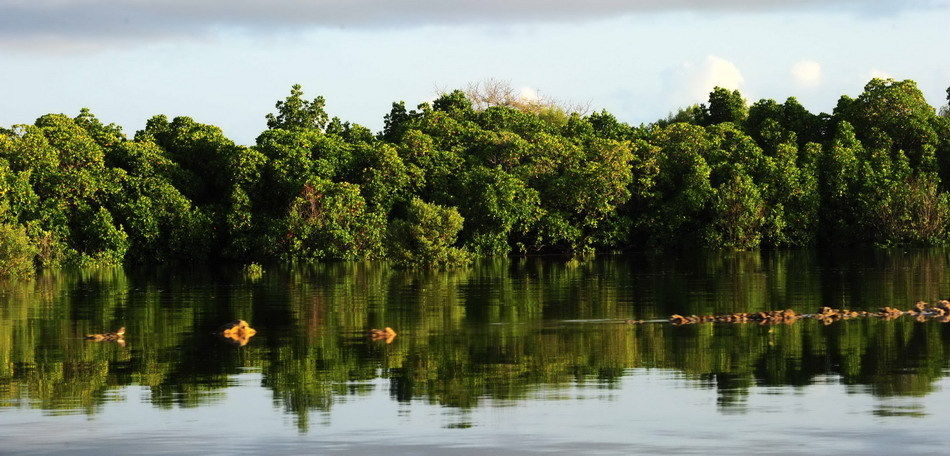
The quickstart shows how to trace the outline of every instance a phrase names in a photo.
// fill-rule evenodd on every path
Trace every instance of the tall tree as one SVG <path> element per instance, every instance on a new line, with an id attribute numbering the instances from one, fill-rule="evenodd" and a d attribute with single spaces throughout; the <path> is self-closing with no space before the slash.
<path id="1" fill-rule="evenodd" d="M 708 105 L 704 105 L 705 117 L 705 124 L 710 125 L 726 122 L 740 123 L 744 121 L 748 113 L 746 101 L 738 90 L 729 91 L 728 89 L 716 86 L 709 96 Z"/>
<path id="2" fill-rule="evenodd" d="M 319 96 L 310 101 L 303 98 L 304 93 L 300 84 L 293 84 L 290 95 L 284 100 L 276 102 L 277 114 L 271 113 L 266 116 L 268 128 L 292 130 L 301 129 L 317 129 L 322 131 L 326 126 L 329 120 L 328 114 L 324 111 L 325 103 L 324 97 Z"/>

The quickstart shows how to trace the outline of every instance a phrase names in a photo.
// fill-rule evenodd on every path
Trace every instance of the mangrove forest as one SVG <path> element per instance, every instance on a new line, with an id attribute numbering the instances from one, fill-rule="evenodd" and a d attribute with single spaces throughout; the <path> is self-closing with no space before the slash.
<path id="1" fill-rule="evenodd" d="M 267 127 L 251 146 L 237 145 L 216 126 L 185 117 L 154 116 L 134 136 L 82 109 L 76 117 L 49 113 L 31 123 L 0 128 L 0 276 L 29 277 L 38 269 L 91 264 L 210 262 L 256 264 L 381 259 L 403 266 L 448 267 L 466 264 L 477 257 L 550 253 L 585 255 L 593 253 L 694 248 L 741 250 L 794 248 L 818 245 L 941 245 L 950 240 L 950 114 L 929 104 L 913 80 L 872 79 L 856 97 L 842 96 L 831 113 L 811 113 L 795 99 L 748 101 L 738 92 L 716 87 L 705 103 L 687 107 L 651 124 L 630 125 L 604 110 L 587 113 L 557 105 L 455 90 L 410 110 L 404 102 L 394 103 L 380 132 L 328 115 L 323 96 L 308 100 L 299 85 L 266 116 Z"/>

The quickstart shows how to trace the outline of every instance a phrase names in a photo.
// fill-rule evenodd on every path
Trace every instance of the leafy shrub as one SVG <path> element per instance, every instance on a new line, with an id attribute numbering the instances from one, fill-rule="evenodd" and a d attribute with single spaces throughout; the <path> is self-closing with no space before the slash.
<path id="1" fill-rule="evenodd" d="M 0 223 L 0 278 L 11 278 L 16 279 L 34 277 L 35 271 L 34 258 L 37 252 L 36 248 L 31 242 L 24 228 L 6 223 Z"/>
<path id="2" fill-rule="evenodd" d="M 280 241 L 283 250 L 278 253 L 286 259 L 310 261 L 315 260 L 347 260 L 379 257 L 382 251 L 381 243 L 386 224 L 384 216 L 369 211 L 357 185 L 348 183 L 336 183 L 321 179 L 314 179 L 305 184 L 298 197 L 291 203 L 288 216 L 283 224 L 284 228 Z"/>
<path id="3" fill-rule="evenodd" d="M 387 235 L 387 246 L 390 257 L 395 263 L 404 266 L 445 267 L 453 267 L 467 264 L 470 259 L 469 254 L 461 249 L 453 247 L 458 233 L 462 227 L 464 220 L 455 208 L 448 208 L 424 202 L 416 197 L 409 204 L 406 220 L 394 220 Z"/>

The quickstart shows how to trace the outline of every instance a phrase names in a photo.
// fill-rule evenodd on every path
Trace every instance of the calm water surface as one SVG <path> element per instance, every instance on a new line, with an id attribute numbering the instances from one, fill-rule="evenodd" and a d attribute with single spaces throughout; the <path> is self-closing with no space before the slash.
<path id="1" fill-rule="evenodd" d="M 553 258 L 485 262 L 463 272 L 404 272 L 376 264 L 341 264 L 271 271 L 253 281 L 230 269 L 104 270 L 49 274 L 32 283 L 0 286 L 0 453 L 5 454 L 364 454 L 381 450 L 393 454 L 629 454 L 633 453 L 756 454 L 824 453 L 945 454 L 950 443 L 950 369 L 950 324 L 935 322 L 856 320 L 825 325 L 813 320 L 785 326 L 707 324 L 679 327 L 662 324 L 626 325 L 621 320 L 787 308 L 808 313 L 823 305 L 872 310 L 950 296 L 950 251 L 798 252 L 607 257 L 579 263 Z M 243 347 L 231 345 L 211 335 L 215 327 L 234 318 L 245 318 L 260 332 Z M 83 334 L 110 330 L 126 326 L 126 345 L 82 341 Z M 399 335 L 389 344 L 364 337 L 368 328 L 393 327 Z"/>

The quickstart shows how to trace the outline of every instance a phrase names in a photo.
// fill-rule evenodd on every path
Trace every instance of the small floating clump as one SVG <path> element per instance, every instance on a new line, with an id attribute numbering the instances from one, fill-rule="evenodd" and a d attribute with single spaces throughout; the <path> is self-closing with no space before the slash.
<path id="1" fill-rule="evenodd" d="M 391 327 L 385 327 L 385 329 L 371 329 L 369 333 L 369 337 L 374 341 L 383 340 L 388 344 L 392 343 L 395 338 L 397 334 Z"/>
<path id="2" fill-rule="evenodd" d="M 226 340 L 239 346 L 243 346 L 247 344 L 251 337 L 255 335 L 257 331 L 251 327 L 245 320 L 236 320 L 220 327 L 217 333 Z"/>
<path id="3" fill-rule="evenodd" d="M 263 267 L 259 264 L 255 263 L 249 263 L 242 268 L 242 273 L 246 279 L 253 280 L 259 279 L 263 276 L 264 272 Z"/>
<path id="4" fill-rule="evenodd" d="M 109 341 L 120 342 L 124 342 L 125 327 L 121 327 L 114 332 L 110 332 L 94 334 L 89 334 L 85 336 L 85 340 L 90 340 L 98 342 Z"/>
<path id="5" fill-rule="evenodd" d="M 125 345 L 125 326 L 124 326 L 110 333 L 92 334 L 86 334 L 85 339 L 97 342 L 115 342 L 117 346 L 124 347 Z"/>
<path id="6" fill-rule="evenodd" d="M 905 314 L 913 316 L 919 321 L 924 321 L 930 319 L 934 319 L 944 323 L 950 322 L 950 301 L 946 300 L 941 300 L 934 304 L 931 304 L 921 301 L 916 304 L 914 309 L 908 310 Z"/>

